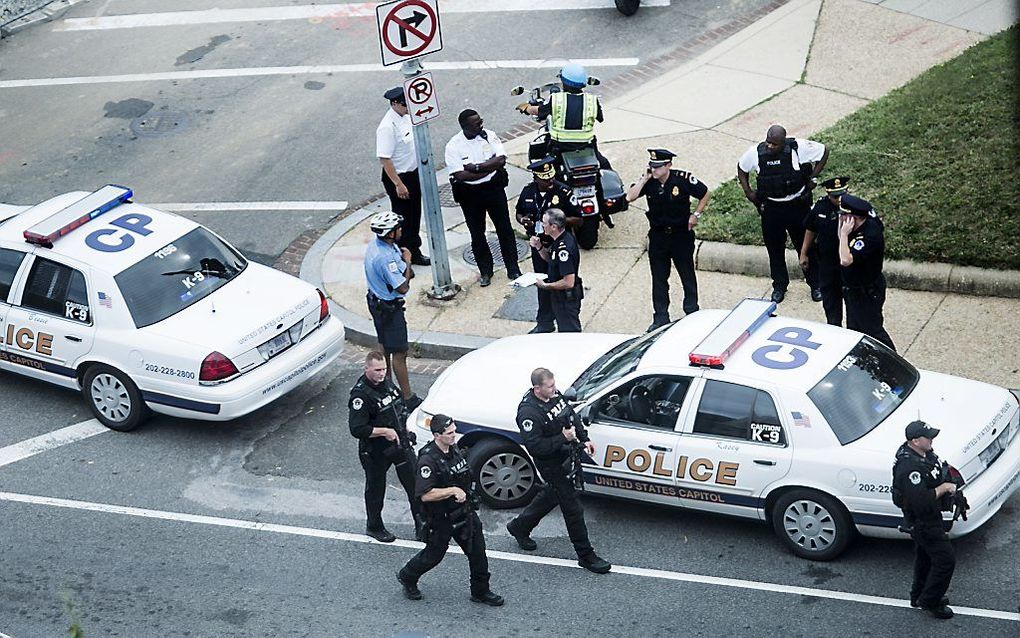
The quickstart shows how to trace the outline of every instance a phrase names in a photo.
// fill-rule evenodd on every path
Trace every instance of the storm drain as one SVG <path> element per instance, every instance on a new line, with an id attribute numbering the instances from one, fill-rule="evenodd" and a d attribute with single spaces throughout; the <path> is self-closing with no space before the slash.
<path id="1" fill-rule="evenodd" d="M 498 237 L 495 233 L 486 233 L 486 241 L 493 256 L 494 266 L 498 267 L 505 266 L 500 249 Z M 530 251 L 528 244 L 518 239 L 515 242 L 517 253 L 518 262 Z M 469 244 L 464 250 L 462 256 L 463 260 L 472 266 L 477 266 L 477 261 L 473 252 Z"/>
<path id="2" fill-rule="evenodd" d="M 160 137 L 170 135 L 182 131 L 187 127 L 189 119 L 186 113 L 178 111 L 151 111 L 130 121 L 130 128 L 134 134 L 140 137 Z"/>

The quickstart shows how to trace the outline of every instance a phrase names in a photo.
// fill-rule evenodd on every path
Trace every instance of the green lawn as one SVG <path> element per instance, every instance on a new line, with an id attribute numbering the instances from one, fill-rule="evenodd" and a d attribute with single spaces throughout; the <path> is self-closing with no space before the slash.
<path id="1" fill-rule="evenodd" d="M 1017 84 L 1020 30 L 1016 26 L 968 49 L 958 57 L 929 70 L 906 85 L 810 137 L 828 145 L 831 156 L 821 179 L 844 174 L 853 178 L 851 192 L 871 201 L 886 224 L 887 258 L 938 262 L 1004 269 L 1020 269 L 1020 91 Z M 734 177 L 714 191 L 709 213 L 697 227 L 701 239 L 747 244 L 761 244 L 759 216 L 745 199 Z M 819 187 L 814 196 L 825 194 Z"/>

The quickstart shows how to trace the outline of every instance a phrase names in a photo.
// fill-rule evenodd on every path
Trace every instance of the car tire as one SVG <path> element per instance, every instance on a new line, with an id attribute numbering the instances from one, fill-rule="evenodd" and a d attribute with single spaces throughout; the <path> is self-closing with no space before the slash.
<path id="1" fill-rule="evenodd" d="M 496 438 L 488 438 L 480 441 L 469 448 L 467 456 L 481 501 L 493 509 L 507 509 L 520 507 L 531 501 L 539 486 L 538 473 L 532 461 L 518 445 L 508 440 Z"/>
<path id="2" fill-rule="evenodd" d="M 775 503 L 771 512 L 771 518 L 774 531 L 786 547 L 797 556 L 811 560 L 826 561 L 834 559 L 844 551 L 854 534 L 855 530 L 847 510 L 837 500 L 821 492 L 805 489 L 795 489 L 782 494 Z"/>
<path id="3" fill-rule="evenodd" d="M 620 13 L 626 16 L 632 16 L 637 12 L 640 6 L 640 0 L 615 0 L 615 4 Z"/>
<path id="4" fill-rule="evenodd" d="M 82 385 L 82 395 L 96 419 L 111 429 L 124 432 L 134 430 L 149 416 L 150 412 L 145 404 L 137 387 L 126 374 L 112 367 L 101 364 L 96 364 L 89 367 L 84 374 Z"/>

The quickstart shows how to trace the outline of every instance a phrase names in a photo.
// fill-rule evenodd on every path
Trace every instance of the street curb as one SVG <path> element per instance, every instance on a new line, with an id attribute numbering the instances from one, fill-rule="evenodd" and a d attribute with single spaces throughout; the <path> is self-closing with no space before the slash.
<path id="1" fill-rule="evenodd" d="M 43 22 L 47 22 L 59 17 L 67 10 L 71 7 L 86 0 L 58 0 L 30 12 L 16 19 L 0 28 L 0 38 L 6 37 L 29 27 Z"/>

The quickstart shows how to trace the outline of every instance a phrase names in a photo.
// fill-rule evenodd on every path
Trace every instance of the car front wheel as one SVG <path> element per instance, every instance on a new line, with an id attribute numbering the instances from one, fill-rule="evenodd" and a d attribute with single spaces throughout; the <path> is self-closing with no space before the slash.
<path id="1" fill-rule="evenodd" d="M 106 365 L 97 364 L 88 368 L 83 378 L 82 391 L 83 396 L 94 416 L 108 428 L 119 431 L 129 431 L 138 427 L 148 415 L 148 411 L 135 384 L 125 373 Z"/>
<path id="2" fill-rule="evenodd" d="M 788 492 L 779 497 L 770 513 L 775 533 L 792 552 L 798 556 L 812 560 L 823 561 L 834 559 L 844 551 L 855 530 L 846 509 L 837 501 L 824 493 L 803 489 L 796 489 Z"/>
<path id="3" fill-rule="evenodd" d="M 477 492 L 484 503 L 495 509 L 506 509 L 520 507 L 531 501 L 538 487 L 538 476 L 534 466 L 519 446 L 510 441 L 492 438 L 480 441 L 470 448 L 467 455 L 477 485 Z"/>

